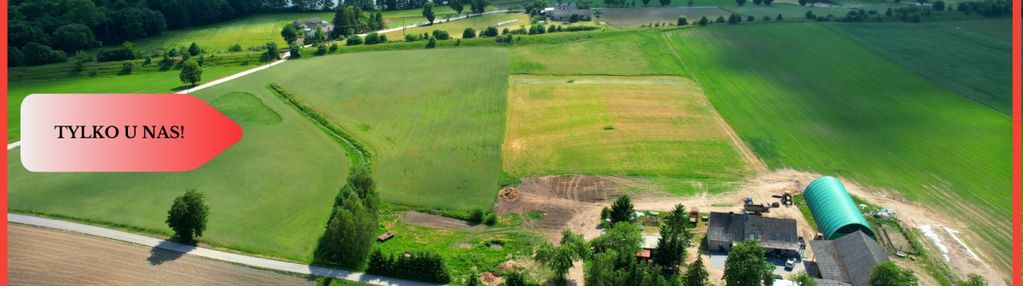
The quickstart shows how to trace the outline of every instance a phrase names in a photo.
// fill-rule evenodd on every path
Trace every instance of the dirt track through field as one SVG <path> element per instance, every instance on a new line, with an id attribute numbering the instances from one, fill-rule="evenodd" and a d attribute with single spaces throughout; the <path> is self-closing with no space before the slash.
<path id="1" fill-rule="evenodd" d="M 305 278 L 260 270 L 178 253 L 89 236 L 10 223 L 8 227 L 9 243 L 9 285 L 311 285 L 316 283 Z"/>

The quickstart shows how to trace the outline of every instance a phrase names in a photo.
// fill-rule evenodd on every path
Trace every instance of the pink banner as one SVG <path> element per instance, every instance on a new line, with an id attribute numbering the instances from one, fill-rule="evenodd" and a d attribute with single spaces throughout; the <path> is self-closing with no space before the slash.
<path id="1" fill-rule="evenodd" d="M 202 100 L 190 95 L 180 94 L 32 94 L 24 100 L 21 107 L 21 160 L 26 169 L 35 172 L 179 172 L 192 170 L 202 165 L 238 141 L 242 135 L 241 127 Z"/>

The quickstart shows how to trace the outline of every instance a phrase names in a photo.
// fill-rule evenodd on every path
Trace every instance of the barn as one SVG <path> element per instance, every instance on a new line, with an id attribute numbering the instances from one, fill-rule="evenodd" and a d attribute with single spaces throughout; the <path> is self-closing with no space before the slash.
<path id="1" fill-rule="evenodd" d="M 834 177 L 826 176 L 816 179 L 808 185 L 803 194 L 805 200 L 825 240 L 833 240 L 860 230 L 871 238 L 876 240 L 876 235 L 857 207 L 842 183 Z"/>

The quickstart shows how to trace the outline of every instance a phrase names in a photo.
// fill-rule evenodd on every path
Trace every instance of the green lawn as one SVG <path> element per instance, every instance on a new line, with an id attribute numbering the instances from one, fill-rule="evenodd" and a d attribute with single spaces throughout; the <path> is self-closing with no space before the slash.
<path id="1" fill-rule="evenodd" d="M 683 30 L 669 34 L 687 68 L 701 84 L 710 99 L 726 120 L 771 168 L 795 168 L 846 177 L 872 186 L 894 190 L 909 199 L 929 205 L 938 210 L 969 214 L 970 230 L 985 241 L 972 244 L 994 259 L 998 269 L 1007 269 L 1009 260 L 1003 253 L 1009 250 L 1010 234 L 1006 217 L 1010 216 L 1010 201 L 1004 199 L 1011 186 L 1010 139 L 1012 122 L 1004 115 L 954 93 L 818 23 L 763 25 L 715 25 L 708 28 Z"/>
<path id="2" fill-rule="evenodd" d="M 241 140 L 205 165 L 193 171 L 177 173 L 29 173 L 20 164 L 19 148 L 9 152 L 9 206 L 12 210 L 56 215 L 141 230 L 162 235 L 170 235 L 170 229 L 163 223 L 172 200 L 189 188 L 205 193 L 210 210 L 208 227 L 200 241 L 216 246 L 310 263 L 318 239 L 330 214 L 332 202 L 346 175 L 348 163 L 342 148 L 321 130 L 273 95 L 262 85 L 225 85 L 205 89 L 197 94 L 240 124 L 244 134 Z M 146 82 L 122 79 L 116 82 L 136 84 L 141 93 Z M 68 85 L 64 90 L 77 92 L 94 91 Z M 159 82 L 149 82 L 157 92 L 164 92 Z"/>
<path id="3" fill-rule="evenodd" d="M 1008 19 L 955 22 L 938 22 L 915 24 L 902 23 L 834 24 L 829 26 L 841 32 L 868 48 L 922 75 L 928 79 L 1007 115 L 1011 115 L 1012 103 L 1012 80 L 1011 53 L 1012 45 L 1009 37 L 999 40 L 980 33 L 974 32 L 979 30 L 996 31 L 1011 27 L 1011 23 Z M 986 29 L 974 28 L 985 25 Z M 961 30 L 960 26 L 971 27 Z"/>
<path id="4" fill-rule="evenodd" d="M 592 40 L 545 45 L 514 46 L 511 50 L 511 74 L 548 75 L 685 75 L 685 71 L 680 67 L 680 63 L 666 46 L 661 32 L 649 30 L 637 30 L 617 32 L 613 34 L 601 35 Z"/>
<path id="5" fill-rule="evenodd" d="M 265 72 L 227 83 L 222 86 L 238 88 L 276 83 L 350 132 L 375 154 L 373 171 L 382 200 L 391 203 L 440 208 L 488 208 L 495 201 L 501 167 L 500 152 L 506 103 L 508 62 L 506 50 L 495 48 L 460 48 L 449 49 L 373 52 L 324 56 L 287 62 Z"/>
<path id="6" fill-rule="evenodd" d="M 40 80 L 8 81 L 8 108 L 7 113 L 8 121 L 8 143 L 20 139 L 20 108 L 22 100 L 27 96 L 34 93 L 172 93 L 183 88 L 188 88 L 179 80 L 179 70 L 171 70 L 163 72 L 148 72 L 124 76 L 88 77 L 81 77 L 70 79 Z M 230 66 L 221 66 L 205 67 L 203 74 L 203 83 L 254 67 L 253 66 L 228 65 Z"/>
<path id="7" fill-rule="evenodd" d="M 719 16 L 727 16 L 731 12 L 715 7 L 700 6 L 702 7 L 657 7 L 635 8 L 609 8 L 601 10 L 602 20 L 606 21 L 609 25 L 616 27 L 630 28 L 657 23 L 668 23 L 675 24 L 680 16 L 686 17 L 688 21 L 695 22 L 702 17 L 706 17 L 712 20 Z"/>

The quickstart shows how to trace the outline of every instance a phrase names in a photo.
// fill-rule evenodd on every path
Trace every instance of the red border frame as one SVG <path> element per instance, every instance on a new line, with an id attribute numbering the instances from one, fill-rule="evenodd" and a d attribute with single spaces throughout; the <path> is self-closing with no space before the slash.
<path id="1" fill-rule="evenodd" d="M 8 198 L 7 194 L 8 178 L 8 171 L 6 163 L 8 159 L 7 152 L 3 152 L 2 159 L 4 164 L 0 164 L 0 182 L 3 183 L 0 201 L 0 213 L 1 211 L 4 219 L 0 219 L 0 247 L 0 254 L 4 257 L 0 259 L 0 277 L 6 286 L 8 283 L 8 252 L 7 248 L 8 244 L 7 226 Z M 0 106 L 2 106 L 6 115 L 8 104 L 7 98 L 8 82 L 8 72 L 7 68 L 8 64 L 7 56 L 8 50 L 7 28 L 8 24 L 8 0 L 0 0 L 0 25 L 4 32 L 2 37 L 0 37 L 0 67 L 0 88 L 4 97 Z M 0 121 L 3 128 L 0 128 L 0 133 L 6 142 L 8 126 L 8 117 L 4 116 Z"/>
<path id="2" fill-rule="evenodd" d="M 1023 235 L 1021 235 L 1021 209 L 1021 179 L 1021 126 L 1023 119 L 1021 115 L 1021 83 L 1023 76 L 1021 69 L 1021 37 L 1021 4 L 1019 0 L 1013 1 L 1013 192 L 1012 196 L 1013 202 L 1013 245 L 1012 254 L 1013 260 L 1012 285 L 1018 286 L 1023 285 L 1023 264 L 1023 250 L 1021 250 L 1021 240 L 1023 240 Z"/>
<path id="3" fill-rule="evenodd" d="M 1021 35 L 1023 31 L 1021 27 L 1021 2 L 1017 0 L 1013 2 L 1013 104 L 1013 188 L 1012 192 L 1013 206 L 1013 245 L 1012 254 L 1013 258 L 1012 285 L 1023 286 L 1023 249 L 1021 249 L 1021 241 L 1023 237 L 1021 233 L 1021 201 L 1023 197 L 1021 190 L 1021 128 L 1023 128 L 1023 117 L 1021 113 L 1021 82 L 1023 78 L 1021 71 Z M 7 192 L 8 172 L 6 163 L 0 163 L 0 180 L 3 184 L 0 196 L 0 212 L 4 217 L 0 222 L 0 275 L 4 285 L 8 283 L 7 224 L 6 215 L 8 211 Z M 7 82 L 8 75 L 7 64 L 7 51 L 8 0 L 0 0 L 0 27 L 5 32 L 0 39 L 0 89 L 4 97 L 0 104 L 6 114 L 7 108 Z M 7 116 L 3 116 L 0 122 L 3 128 L 0 128 L 0 137 L 7 138 Z M 0 158 L 3 162 L 7 162 L 7 152 L 3 152 Z"/>

